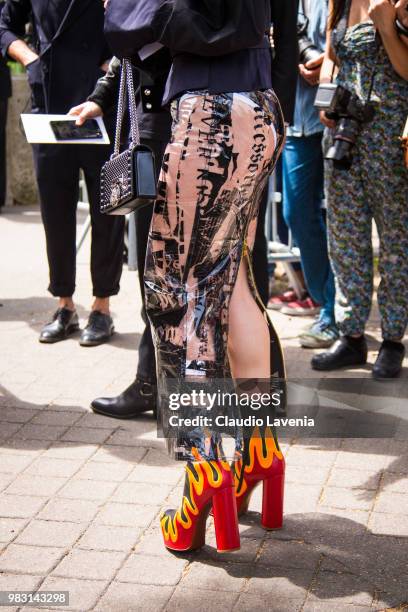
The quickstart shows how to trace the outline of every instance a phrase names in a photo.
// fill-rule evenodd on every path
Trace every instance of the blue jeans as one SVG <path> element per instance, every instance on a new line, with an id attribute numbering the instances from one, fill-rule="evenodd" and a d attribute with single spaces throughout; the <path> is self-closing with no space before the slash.
<path id="1" fill-rule="evenodd" d="M 320 319 L 329 324 L 334 323 L 335 283 L 328 256 L 327 231 L 322 206 L 324 173 L 322 147 L 321 148 L 322 133 L 306 137 L 288 137 L 282 157 L 283 171 L 283 209 L 285 221 L 292 232 L 295 241 L 300 250 L 302 267 L 308 291 L 314 300 L 322 306 Z"/>

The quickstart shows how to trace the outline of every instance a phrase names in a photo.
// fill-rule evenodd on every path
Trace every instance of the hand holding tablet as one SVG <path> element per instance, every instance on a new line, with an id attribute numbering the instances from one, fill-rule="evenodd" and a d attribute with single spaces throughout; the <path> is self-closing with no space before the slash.
<path id="1" fill-rule="evenodd" d="M 77 116 L 69 115 L 35 114 L 22 114 L 21 117 L 28 143 L 55 144 L 98 144 L 102 145 L 111 144 L 102 118 L 100 117 L 86 120 L 81 126 L 76 125 Z"/>

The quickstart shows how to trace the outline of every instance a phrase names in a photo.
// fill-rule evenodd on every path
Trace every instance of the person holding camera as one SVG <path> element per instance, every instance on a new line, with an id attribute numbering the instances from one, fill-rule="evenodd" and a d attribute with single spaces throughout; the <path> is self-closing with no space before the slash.
<path id="1" fill-rule="evenodd" d="M 282 159 L 283 181 L 283 209 L 285 221 L 290 229 L 300 250 L 302 267 L 307 287 L 314 304 L 320 304 L 320 314 L 316 321 L 299 335 L 300 344 L 307 348 L 329 348 L 338 337 L 334 313 L 335 291 L 334 279 L 329 260 L 327 244 L 327 231 L 322 207 L 324 170 L 323 165 L 322 142 L 323 127 L 314 104 L 322 63 L 324 58 L 327 18 L 327 0 L 302 0 L 298 26 L 298 33 L 300 60 L 294 121 L 294 125 L 288 129 L 288 136 Z M 285 314 L 295 313 L 300 302 L 293 302 L 286 305 L 281 311 Z"/>
<path id="2" fill-rule="evenodd" d="M 339 327 L 343 335 L 330 350 L 313 358 L 312 367 L 317 370 L 333 370 L 341 367 L 365 364 L 367 360 L 367 344 L 364 334 L 372 303 L 373 279 L 372 220 L 376 222 L 380 240 L 379 274 L 381 278 L 378 295 L 383 340 L 372 374 L 377 379 L 397 377 L 401 370 L 405 352 L 402 342 L 408 322 L 408 172 L 404 165 L 400 139 L 408 108 L 408 39 L 397 27 L 407 8 L 407 0 L 331 0 L 328 40 L 322 79 L 329 81 L 333 63 L 339 68 L 335 86 L 326 85 L 332 92 L 328 110 L 321 113 L 322 122 L 331 129 L 331 145 L 326 154 L 329 243 L 330 255 L 339 288 Z"/>

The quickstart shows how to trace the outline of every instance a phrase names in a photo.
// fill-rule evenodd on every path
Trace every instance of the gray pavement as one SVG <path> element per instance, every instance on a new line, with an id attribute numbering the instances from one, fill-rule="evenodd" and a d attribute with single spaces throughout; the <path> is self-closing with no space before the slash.
<path id="1" fill-rule="evenodd" d="M 242 550 L 220 556 L 215 551 L 212 524 L 208 525 L 207 545 L 201 552 L 177 557 L 164 550 L 158 528 L 158 518 L 161 508 L 179 504 L 183 481 L 182 465 L 169 461 L 150 414 L 137 421 L 117 421 L 92 415 L 88 405 L 95 396 L 119 393 L 134 377 L 137 357 L 135 351 L 141 329 L 136 274 L 124 271 L 121 294 L 112 301 L 117 333 L 111 344 L 95 348 L 81 348 L 75 338 L 53 346 L 41 345 L 36 340 L 41 327 L 55 309 L 54 300 L 46 293 L 47 275 L 42 227 L 37 209 L 9 209 L 0 218 L 0 545 L 0 590 L 70 590 L 70 609 L 108 611 L 198 611 L 211 609 L 328 612 L 408 609 L 408 436 L 391 439 L 302 439 L 283 444 L 288 464 L 284 527 L 280 532 L 265 533 L 259 526 L 260 491 L 253 497 L 250 514 L 241 521 Z M 313 377 L 309 364 L 311 353 L 298 348 L 296 334 L 307 321 L 272 314 L 285 348 L 289 377 Z M 77 306 L 83 322 L 91 302 L 88 266 L 89 243 L 85 244 L 78 260 Z M 378 321 L 375 311 L 370 324 L 370 361 L 379 344 Z M 352 376 L 370 376 L 368 366 Z"/>

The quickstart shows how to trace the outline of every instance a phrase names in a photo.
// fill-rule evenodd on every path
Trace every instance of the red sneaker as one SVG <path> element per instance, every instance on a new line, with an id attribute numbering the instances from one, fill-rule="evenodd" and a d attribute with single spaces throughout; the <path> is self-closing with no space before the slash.
<path id="1" fill-rule="evenodd" d="M 284 306 L 296 300 L 297 296 L 296 292 L 292 290 L 289 290 L 284 293 L 280 295 L 276 296 L 270 298 L 268 302 L 267 308 L 275 310 L 280 310 Z"/>
<path id="2" fill-rule="evenodd" d="M 317 315 L 320 311 L 321 307 L 310 296 L 302 300 L 296 300 L 287 304 L 281 308 L 281 313 L 292 316 L 313 316 Z"/>

